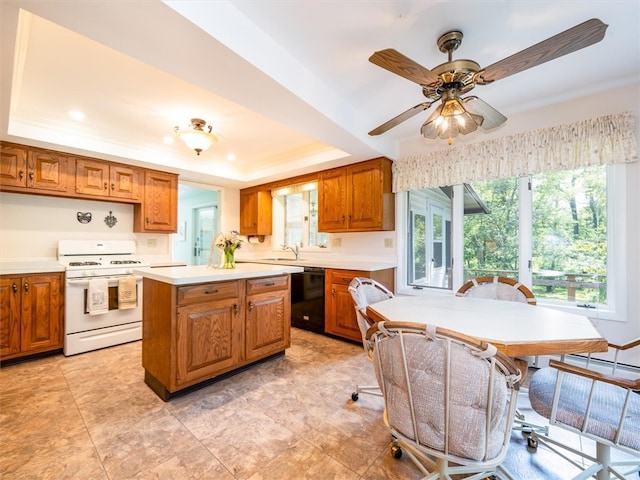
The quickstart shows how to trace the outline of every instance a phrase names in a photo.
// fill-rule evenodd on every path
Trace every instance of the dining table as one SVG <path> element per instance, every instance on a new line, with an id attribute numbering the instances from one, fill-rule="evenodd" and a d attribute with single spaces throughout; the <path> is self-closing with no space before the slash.
<path id="1" fill-rule="evenodd" d="M 608 348 L 607 339 L 603 337 L 587 316 L 562 311 L 557 309 L 511 301 L 443 295 L 421 295 L 417 296 L 398 296 L 367 306 L 367 315 L 374 321 L 398 321 L 431 324 L 459 332 L 488 342 L 510 357 L 516 357 L 606 352 Z"/>

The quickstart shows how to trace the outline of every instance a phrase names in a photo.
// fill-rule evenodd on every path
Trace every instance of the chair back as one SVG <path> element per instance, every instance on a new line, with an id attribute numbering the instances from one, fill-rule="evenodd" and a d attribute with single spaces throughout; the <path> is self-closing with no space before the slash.
<path id="1" fill-rule="evenodd" d="M 535 297 L 529 288 L 514 279 L 500 276 L 485 276 L 472 279 L 465 283 L 456 293 L 456 296 L 494 299 L 520 302 L 535 305 L 536 301 Z"/>
<path id="2" fill-rule="evenodd" d="M 431 325 L 402 322 L 379 322 L 368 333 L 367 345 L 373 352 L 373 362 L 385 403 L 385 421 L 395 437 L 412 446 L 413 450 L 460 464 L 500 464 L 506 455 L 516 406 L 516 397 L 521 375 L 514 363 L 492 345 L 462 334 Z"/>
<path id="3" fill-rule="evenodd" d="M 383 285 L 375 280 L 364 277 L 354 277 L 350 283 L 348 290 L 354 302 L 358 324 L 364 345 L 364 342 L 367 331 L 373 323 L 367 315 L 366 310 L 367 306 L 390 298 L 394 297 L 393 293 Z"/>

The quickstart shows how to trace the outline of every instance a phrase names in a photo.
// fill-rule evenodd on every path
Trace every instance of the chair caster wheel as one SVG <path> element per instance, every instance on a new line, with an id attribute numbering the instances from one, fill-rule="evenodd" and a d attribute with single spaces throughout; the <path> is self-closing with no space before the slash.
<path id="1" fill-rule="evenodd" d="M 354 401 L 354 402 L 358 400 L 359 396 L 357 392 L 353 392 L 351 396 L 352 401 Z"/>
<path id="2" fill-rule="evenodd" d="M 392 455 L 395 459 L 400 459 L 402 456 L 402 452 L 401 447 L 395 445 L 391 447 L 391 451 Z"/>
<path id="3" fill-rule="evenodd" d="M 537 439 L 531 436 L 530 435 L 527 439 L 527 444 L 529 448 L 534 450 L 537 449 L 538 445 Z"/>

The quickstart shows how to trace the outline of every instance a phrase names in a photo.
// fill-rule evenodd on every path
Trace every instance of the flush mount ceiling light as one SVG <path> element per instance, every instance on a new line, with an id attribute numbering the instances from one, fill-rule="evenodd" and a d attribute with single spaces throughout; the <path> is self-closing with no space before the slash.
<path id="1" fill-rule="evenodd" d="M 197 155 L 206 150 L 212 145 L 218 142 L 218 138 L 215 134 L 211 133 L 212 129 L 212 125 L 206 126 L 206 121 L 196 118 L 192 118 L 190 126 L 181 130 L 177 125 L 174 129 L 179 138 L 181 138 L 188 147 L 196 151 Z"/>

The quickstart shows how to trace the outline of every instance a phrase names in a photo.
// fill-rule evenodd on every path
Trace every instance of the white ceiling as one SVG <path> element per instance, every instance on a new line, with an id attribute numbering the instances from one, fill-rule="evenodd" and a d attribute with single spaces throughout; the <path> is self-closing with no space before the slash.
<path id="1" fill-rule="evenodd" d="M 610 25 L 602 42 L 487 86 L 479 86 L 473 92 L 508 117 L 529 109 L 637 83 L 640 77 L 640 3 L 636 1 L 396 1 L 164 1 L 34 1 L 0 0 L 2 77 L 0 123 L 2 139 L 175 171 L 191 182 L 242 187 L 384 155 L 395 159 L 401 142 L 415 139 L 429 112 L 424 112 L 376 138 L 366 132 L 424 100 L 420 87 L 367 61 L 372 52 L 392 47 L 430 69 L 447 60 L 435 45 L 439 35 L 454 29 L 462 31 L 465 39 L 453 58 L 470 58 L 484 67 L 593 17 Z M 221 141 L 198 157 L 178 140 L 172 145 L 163 144 L 163 136 L 174 138 L 173 126 L 187 126 L 191 117 L 205 118 Z M 87 115 L 83 122 L 72 121 L 67 113 L 76 108 Z M 433 148 L 443 148 L 442 140 L 433 140 Z M 232 152 L 238 158 L 231 163 L 225 157 Z M 482 130 L 471 134 L 482 141 Z"/>

